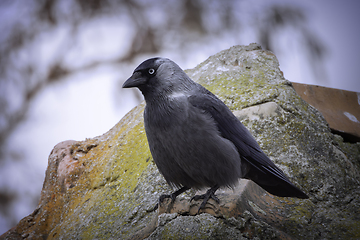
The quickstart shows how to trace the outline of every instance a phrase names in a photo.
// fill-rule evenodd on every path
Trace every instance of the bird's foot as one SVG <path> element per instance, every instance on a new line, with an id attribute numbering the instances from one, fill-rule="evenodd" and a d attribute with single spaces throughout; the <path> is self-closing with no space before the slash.
<path id="1" fill-rule="evenodd" d="M 165 200 L 163 199 L 170 198 L 171 198 L 171 202 L 174 202 L 177 196 L 173 193 L 171 194 L 164 194 L 160 196 L 158 202 L 161 203 Z"/>
<path id="2" fill-rule="evenodd" d="M 171 198 L 171 203 L 173 203 L 176 199 L 177 196 L 186 191 L 190 189 L 191 188 L 187 187 L 184 186 L 173 193 L 171 194 L 164 194 L 160 196 L 158 202 L 155 206 L 152 211 L 155 211 L 164 200 L 164 199 L 169 198 Z"/>
<path id="3" fill-rule="evenodd" d="M 216 190 L 220 187 L 216 186 L 211 188 L 204 194 L 200 195 L 196 195 L 193 197 L 192 197 L 190 201 L 196 200 L 194 201 L 196 201 L 200 199 L 203 199 L 203 201 L 200 206 L 198 210 L 198 214 L 199 214 L 201 209 L 204 209 L 207 202 L 210 198 L 211 198 L 217 202 L 219 205 L 220 201 L 215 194 Z"/>

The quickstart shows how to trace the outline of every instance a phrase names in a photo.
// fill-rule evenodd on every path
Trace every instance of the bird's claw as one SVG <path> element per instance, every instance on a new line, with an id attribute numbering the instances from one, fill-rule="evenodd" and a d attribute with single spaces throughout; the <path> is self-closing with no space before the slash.
<path id="1" fill-rule="evenodd" d="M 173 193 L 169 195 L 168 194 L 164 194 L 160 196 L 158 202 L 153 209 L 153 211 L 158 210 L 156 209 L 160 206 L 158 205 L 161 204 L 165 198 L 171 198 L 171 203 L 174 203 L 176 199 L 177 196 L 186 191 L 190 189 L 190 187 L 184 186 L 183 187 L 179 189 Z"/>
<path id="2" fill-rule="evenodd" d="M 208 200 L 211 198 L 219 204 L 220 202 L 220 201 L 216 195 L 214 189 L 209 189 L 206 193 L 201 195 L 197 195 L 193 196 L 190 200 L 190 202 L 194 200 L 196 201 L 202 199 L 204 199 L 203 200 L 198 210 L 198 213 L 200 213 L 200 210 L 205 208 L 205 206 Z"/>
<path id="3" fill-rule="evenodd" d="M 206 199 L 206 194 L 201 194 L 203 195 L 197 195 L 193 196 L 190 200 L 191 201 L 195 200 L 196 201 L 202 199 Z M 207 198 L 207 200 L 211 198 L 217 202 L 219 205 L 220 201 L 216 195 L 214 194 L 213 194 L 211 195 Z"/>
<path id="4" fill-rule="evenodd" d="M 153 211 L 157 210 L 159 206 L 164 200 L 164 199 L 169 198 L 171 198 L 171 203 L 173 203 L 175 201 L 176 197 L 174 194 L 164 194 L 160 196 L 158 200 L 158 204 L 157 202 L 156 204 L 152 210 Z"/>
<path id="5" fill-rule="evenodd" d="M 158 203 L 162 203 L 163 202 L 165 198 L 171 198 L 171 201 L 174 202 L 176 198 L 177 197 L 173 194 L 164 194 L 160 196 L 158 201 L 160 202 Z"/>

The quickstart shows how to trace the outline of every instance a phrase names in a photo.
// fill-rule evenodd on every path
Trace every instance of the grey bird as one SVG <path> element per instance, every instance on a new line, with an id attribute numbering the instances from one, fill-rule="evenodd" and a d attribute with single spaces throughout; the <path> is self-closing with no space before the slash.
<path id="1" fill-rule="evenodd" d="M 309 197 L 291 182 L 285 175 L 266 155 L 260 148 L 258 144 L 246 127 L 237 119 L 226 105 L 207 89 L 190 79 L 182 69 L 174 62 L 165 58 L 151 58 L 140 64 L 134 71 L 131 77 L 125 81 L 122 87 L 127 88 L 137 87 L 144 96 L 146 104 L 144 112 L 144 124 L 150 150 L 154 160 L 160 172 L 170 186 L 179 189 L 170 195 L 160 195 L 159 202 L 170 197 L 173 202 L 178 195 L 192 188 L 197 189 L 210 188 L 205 194 L 194 196 L 191 200 L 203 199 L 199 211 L 204 208 L 209 198 L 219 201 L 215 194 L 219 187 L 234 187 L 240 178 L 249 179 L 253 181 L 271 194 L 282 197 L 295 197 L 304 199 Z"/>

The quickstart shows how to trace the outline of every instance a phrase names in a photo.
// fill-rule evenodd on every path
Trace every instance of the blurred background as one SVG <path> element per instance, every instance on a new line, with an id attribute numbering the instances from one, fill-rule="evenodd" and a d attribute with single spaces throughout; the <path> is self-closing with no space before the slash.
<path id="1" fill-rule="evenodd" d="M 47 165 L 47 158 L 55 144 L 65 140 L 82 140 L 103 134 L 116 124 L 128 111 L 142 101 L 142 96 L 137 90 L 121 89 L 122 83 L 130 76 L 137 65 L 149 57 L 159 56 L 171 58 L 184 69 L 192 68 L 213 54 L 235 45 L 256 42 L 275 53 L 286 78 L 290 81 L 324 86 L 360 92 L 360 81 L 358 75 L 360 59 L 360 13 L 360 1 L 304 0 L 300 1 L 284 0 L 167 0 L 86 0 L 0 0 L 0 235 L 16 224 L 19 220 L 32 212 L 37 206 Z"/>

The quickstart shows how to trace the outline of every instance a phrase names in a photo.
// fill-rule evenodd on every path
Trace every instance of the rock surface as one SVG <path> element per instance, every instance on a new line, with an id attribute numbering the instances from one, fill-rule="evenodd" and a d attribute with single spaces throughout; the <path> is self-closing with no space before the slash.
<path id="1" fill-rule="evenodd" d="M 179 196 L 174 204 L 164 201 L 158 211 L 152 211 L 159 195 L 172 192 L 157 170 L 148 148 L 142 118 L 144 103 L 135 108 L 108 132 L 101 136 L 83 141 L 68 141 L 57 144 L 50 155 L 46 176 L 38 208 L 30 215 L 21 220 L 18 225 L 1 236 L 1 239 L 182 239 L 190 238 L 217 239 L 360 239 L 360 145 L 343 142 L 340 136 L 332 134 L 322 115 L 298 96 L 289 81 L 284 79 L 276 58 L 271 52 L 263 51 L 256 43 L 248 46 L 236 46 L 212 56 L 195 68 L 187 71 L 190 77 L 210 90 L 228 105 L 253 134 L 264 151 L 288 176 L 311 197 L 307 200 L 274 197 L 250 181 L 241 180 L 235 189 L 222 189 L 218 191 L 220 205 L 210 201 L 202 214 L 195 214 L 200 202 L 189 202 L 194 190 Z"/>

